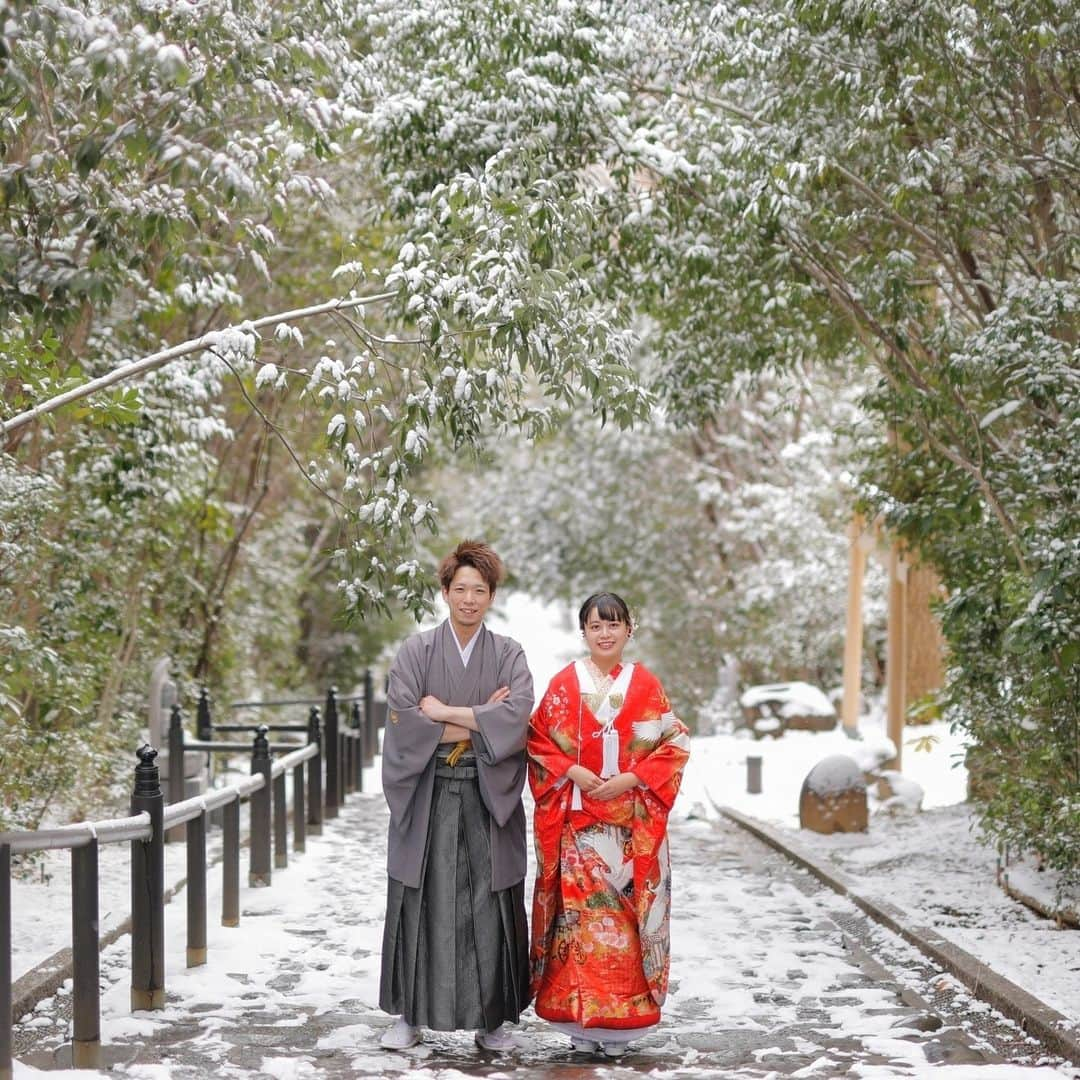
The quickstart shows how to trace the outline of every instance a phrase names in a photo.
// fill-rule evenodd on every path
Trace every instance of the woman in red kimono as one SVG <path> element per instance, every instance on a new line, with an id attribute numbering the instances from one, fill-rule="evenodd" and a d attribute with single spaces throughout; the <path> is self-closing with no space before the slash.
<path id="1" fill-rule="evenodd" d="M 688 729 L 674 715 L 661 684 L 642 664 L 621 661 L 633 628 L 626 603 L 614 593 L 598 593 L 586 600 L 578 618 L 590 655 L 555 675 L 531 720 L 528 746 L 530 786 L 536 802 L 534 831 L 538 868 L 534 895 L 530 962 L 536 1013 L 570 1037 L 574 1050 L 620 1056 L 630 1041 L 657 1025 L 667 989 L 669 964 L 670 869 L 665 826 L 689 751 Z"/>

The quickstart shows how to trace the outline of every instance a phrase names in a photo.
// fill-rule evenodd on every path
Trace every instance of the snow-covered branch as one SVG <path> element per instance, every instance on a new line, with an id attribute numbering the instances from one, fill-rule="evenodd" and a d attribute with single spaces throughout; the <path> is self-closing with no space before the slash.
<path id="1" fill-rule="evenodd" d="M 40 418 L 110 387 L 138 378 L 175 360 L 200 352 L 222 350 L 252 358 L 257 347 L 258 332 L 263 328 L 292 323 L 316 316 L 371 306 L 393 298 L 394 293 L 389 292 L 361 297 L 349 297 L 260 317 L 231 326 L 211 331 L 192 339 L 120 366 L 103 376 L 89 381 L 39 403 L 0 423 L 0 435 L 9 435 Z"/>

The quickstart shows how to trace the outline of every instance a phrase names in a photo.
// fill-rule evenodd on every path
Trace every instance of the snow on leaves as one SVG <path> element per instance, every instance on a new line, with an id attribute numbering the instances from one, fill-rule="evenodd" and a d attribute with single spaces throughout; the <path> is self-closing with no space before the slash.
<path id="1" fill-rule="evenodd" d="M 1026 0 L 1006 8 L 946 0 L 911 6 L 763 0 L 752 5 L 661 0 L 483 3 L 478 0 L 381 0 L 348 8 L 335 2 L 72 5 L 46 0 L 6 27 L 12 59 L 3 76 L 6 93 L 24 105 L 11 114 L 0 249 L 12 272 L 2 293 L 5 341 L 30 387 L 60 384 L 70 361 L 100 370 L 155 348 L 182 320 L 241 321 L 252 296 L 293 294 L 325 250 L 342 251 L 338 287 L 381 281 L 383 301 L 335 315 L 331 346 L 323 326 L 255 342 L 221 341 L 224 370 L 252 390 L 288 389 L 317 414 L 326 445 L 310 469 L 356 526 L 345 589 L 355 605 L 424 604 L 417 576 L 401 573 L 433 511 L 415 491 L 432 452 L 475 449 L 491 431 L 551 432 L 561 411 L 581 405 L 621 424 L 646 415 L 655 396 L 672 423 L 704 428 L 728 409 L 734 380 L 827 363 L 870 369 L 863 408 L 898 436 L 892 451 L 880 435 L 864 477 L 865 498 L 950 575 L 946 631 L 997 715 L 1037 707 L 1076 727 L 1061 711 L 1076 670 L 1064 641 L 1077 606 L 1069 506 L 1076 489 L 1076 131 L 1068 59 L 1076 53 L 1080 14 Z M 59 342 L 44 374 L 24 358 L 44 323 Z M 973 645 L 991 640 L 985 671 Z M 1022 697 L 1043 686 L 1050 705 Z"/>

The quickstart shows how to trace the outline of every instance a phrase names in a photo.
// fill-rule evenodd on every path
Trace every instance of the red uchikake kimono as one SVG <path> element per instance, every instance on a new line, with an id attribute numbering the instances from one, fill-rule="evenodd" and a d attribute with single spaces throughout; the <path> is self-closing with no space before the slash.
<path id="1" fill-rule="evenodd" d="M 621 665 L 612 671 L 613 685 L 599 695 L 584 663 L 568 665 L 553 678 L 531 721 L 527 747 L 530 786 L 535 799 L 535 843 L 538 868 L 534 895 L 530 962 L 535 1011 L 546 1020 L 585 1028 L 636 1029 L 656 1025 L 667 992 L 670 952 L 670 869 L 666 831 L 668 814 L 680 787 L 682 769 L 689 755 L 689 731 L 674 715 L 659 680 L 641 664 L 633 664 L 628 685 Z M 618 771 L 633 771 L 640 785 L 609 801 L 594 800 L 584 793 L 574 800 L 575 785 L 564 773 L 577 762 L 601 776 L 603 726 L 596 713 L 607 718 L 618 736 Z"/>

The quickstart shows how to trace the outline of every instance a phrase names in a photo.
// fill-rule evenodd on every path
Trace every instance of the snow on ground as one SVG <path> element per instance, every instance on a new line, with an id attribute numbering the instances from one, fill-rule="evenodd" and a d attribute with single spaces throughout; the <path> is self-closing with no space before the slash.
<path id="1" fill-rule="evenodd" d="M 943 724 L 908 729 L 902 773 L 924 789 L 923 812 L 915 815 L 873 815 L 868 834 L 827 836 L 798 831 L 797 808 L 801 782 L 814 763 L 829 755 L 873 751 L 883 739 L 879 721 L 865 721 L 863 743 L 852 742 L 839 729 L 820 733 L 789 731 L 780 738 L 755 740 L 746 732 L 695 737 L 691 767 L 676 811 L 679 819 L 714 818 L 721 803 L 798 832 L 798 839 L 861 880 L 866 888 L 905 908 L 920 922 L 931 925 L 1070 1018 L 1080 1020 L 1080 938 L 1075 931 L 1059 930 L 1010 899 L 994 883 L 995 852 L 977 843 L 971 815 L 963 803 L 967 775 L 960 762 L 962 747 Z M 70 942 L 70 888 L 67 852 L 48 853 L 42 864 L 44 875 L 13 883 L 14 973 L 16 977 Z M 551 676 L 582 650 L 574 613 L 558 605 L 541 605 L 519 594 L 500 594 L 488 622 L 492 629 L 513 635 L 526 649 L 539 698 Z M 127 844 L 102 848 L 101 930 L 121 922 L 128 910 Z M 762 757 L 763 793 L 746 793 L 746 756 Z M 167 884 L 184 876 L 182 845 L 166 853 Z M 378 791 L 375 770 L 365 772 L 365 791 Z M 914 745 L 933 741 L 929 751 L 917 751 Z"/>
<path id="2" fill-rule="evenodd" d="M 479 1059 L 468 1033 L 425 1033 L 424 1043 L 404 1054 L 383 1053 L 376 1041 L 390 1021 L 377 1007 L 380 946 L 384 911 L 386 806 L 371 792 L 351 798 L 338 819 L 283 871 L 275 871 L 271 889 L 242 889 L 240 927 L 208 926 L 209 960 L 205 967 L 185 968 L 179 911 L 166 912 L 166 1006 L 159 1012 L 129 1012 L 129 943 L 122 939 L 103 953 L 102 1040 L 107 1046 L 132 1045 L 151 1063 L 118 1068 L 117 1074 L 149 1080 L 260 1076 L 296 1078 L 376 1076 L 404 1080 L 484 1074 L 509 1080 L 531 1080 L 554 1073 L 575 1077 L 653 1076 L 702 1080 L 790 1075 L 825 1079 L 840 1074 L 877 1080 L 931 1076 L 951 1080 L 1062 1080 L 1075 1071 L 1042 1063 L 1027 1066 L 976 1059 L 963 1066 L 942 1064 L 942 1052 L 966 1052 L 975 1034 L 949 1023 L 935 1034 L 916 1027 L 922 1008 L 903 1004 L 894 988 L 859 968 L 830 917 L 853 911 L 849 901 L 823 889 L 805 887 L 802 873 L 731 825 L 718 830 L 703 820 L 683 819 L 671 828 L 680 889 L 673 913 L 672 983 L 662 1027 L 639 1042 L 632 1067 L 574 1058 L 563 1038 L 530 1012 L 520 1025 L 519 1052 L 493 1066 Z M 219 908 L 221 875 L 212 875 L 207 892 L 211 911 Z M 16 1080 L 40 1075 L 25 1064 L 16 1064 Z M 698 778 L 709 768 L 707 754 L 690 766 Z"/>
<path id="3" fill-rule="evenodd" d="M 976 825 L 967 804 L 959 804 L 908 817 L 873 818 L 868 834 L 823 836 L 807 832 L 800 833 L 799 841 L 861 881 L 866 893 L 888 901 L 911 913 L 918 922 L 935 929 L 1075 1023 L 1080 1023 L 1080 931 L 1060 927 L 1013 900 L 995 882 L 995 853 L 976 841 Z"/>
<path id="4" fill-rule="evenodd" d="M 30 878 L 12 880 L 12 978 L 17 979 L 61 949 L 70 946 L 71 925 L 70 902 L 71 891 L 70 852 L 66 850 L 43 852 Z M 99 849 L 99 932 L 103 936 L 121 924 L 130 915 L 130 852 L 128 843 L 102 845 Z M 166 850 L 166 890 L 173 887 L 186 876 L 184 847 L 181 843 Z M 211 854 L 215 848 L 207 845 Z"/>
<path id="5" fill-rule="evenodd" d="M 40 853 L 29 877 L 12 879 L 12 976 L 16 980 L 71 943 L 71 853 L 65 849 Z M 130 914 L 130 851 L 127 842 L 99 846 L 99 932 L 102 937 L 120 925 Z M 165 887 L 167 892 L 186 878 L 185 845 L 181 842 L 165 846 Z M 215 861 L 220 850 L 220 834 L 215 831 L 207 837 L 208 860 Z M 233 783 L 245 774 L 230 774 L 226 782 Z"/>
<path id="6" fill-rule="evenodd" d="M 803 779 L 815 763 L 830 755 L 858 753 L 860 748 L 839 729 L 829 732 L 788 731 L 780 738 L 755 740 L 747 731 L 694 739 L 693 752 L 698 762 L 707 761 L 707 767 L 688 776 L 681 810 L 703 816 L 716 816 L 716 805 L 726 805 L 789 830 L 797 841 L 859 880 L 866 893 L 885 899 L 909 912 L 916 922 L 934 928 L 1073 1021 L 1080 1022 L 1080 932 L 1060 928 L 1010 898 L 996 884 L 996 850 L 979 842 L 978 827 L 970 807 L 965 803 L 966 771 L 962 765 L 963 746 L 943 722 L 908 729 L 903 755 L 903 775 L 924 789 L 922 813 L 885 814 L 872 796 L 870 828 L 866 833 L 822 835 L 798 827 L 798 800 Z M 762 757 L 763 792 L 751 795 L 746 791 L 747 756 Z M 872 747 L 884 737 L 877 721 L 866 722 L 865 739 Z M 920 751 L 913 747 L 928 736 L 934 739 L 931 749 Z"/>

